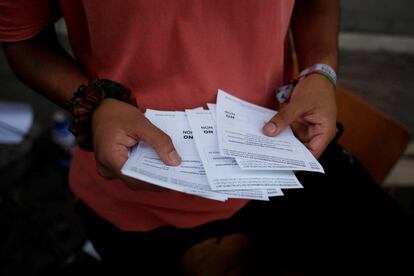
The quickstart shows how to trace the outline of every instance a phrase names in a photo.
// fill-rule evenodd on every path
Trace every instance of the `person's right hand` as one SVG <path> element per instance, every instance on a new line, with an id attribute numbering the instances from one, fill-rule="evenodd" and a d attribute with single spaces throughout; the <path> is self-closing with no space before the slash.
<path id="1" fill-rule="evenodd" d="M 163 188 L 122 175 L 120 170 L 128 157 L 128 149 L 136 144 L 141 140 L 151 146 L 158 154 L 165 164 L 172 166 L 176 166 L 181 163 L 181 159 L 175 150 L 170 137 L 154 125 L 135 106 L 115 99 L 106 98 L 93 113 L 92 120 L 92 136 L 96 162 L 97 171 L 103 177 L 107 179 L 119 178 L 130 188 L 136 190 L 163 191 Z"/>

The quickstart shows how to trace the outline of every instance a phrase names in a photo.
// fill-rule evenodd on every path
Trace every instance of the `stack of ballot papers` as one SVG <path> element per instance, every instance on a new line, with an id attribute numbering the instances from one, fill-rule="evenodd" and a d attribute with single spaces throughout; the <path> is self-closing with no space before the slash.
<path id="1" fill-rule="evenodd" d="M 324 172 L 322 167 L 310 152 L 294 135 L 290 127 L 275 137 L 268 137 L 262 133 L 262 128 L 277 112 L 242 100 L 219 89 L 216 104 L 207 104 L 208 110 L 201 108 L 182 111 L 159 111 L 147 109 L 145 115 L 152 123 L 170 136 L 177 152 L 182 157 L 182 163 L 175 167 L 165 165 L 156 152 L 148 145 L 142 142 L 131 149 L 128 159 L 121 170 L 124 175 L 166 188 L 211 199 L 222 201 L 232 198 L 262 200 L 269 200 L 269 197 L 283 195 L 282 189 L 303 188 L 293 171 L 302 171 Z"/>

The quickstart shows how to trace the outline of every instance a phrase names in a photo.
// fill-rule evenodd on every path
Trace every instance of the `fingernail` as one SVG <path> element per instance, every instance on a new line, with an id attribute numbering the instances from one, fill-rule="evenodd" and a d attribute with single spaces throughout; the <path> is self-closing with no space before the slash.
<path id="1" fill-rule="evenodd" d="M 275 133 L 277 128 L 275 124 L 271 122 L 268 122 L 264 127 L 264 132 L 268 134 L 272 134 Z"/>
<path id="2" fill-rule="evenodd" d="M 168 155 L 170 159 L 174 165 L 179 165 L 181 163 L 181 159 L 177 152 L 174 150 L 170 152 L 169 155 Z"/>

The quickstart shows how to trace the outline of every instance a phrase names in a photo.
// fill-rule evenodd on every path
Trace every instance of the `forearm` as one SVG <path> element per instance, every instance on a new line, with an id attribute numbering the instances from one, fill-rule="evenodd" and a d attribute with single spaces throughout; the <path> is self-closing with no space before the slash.
<path id="1" fill-rule="evenodd" d="M 29 40 L 15 43 L 4 43 L 3 48 L 11 67 L 19 78 L 29 86 L 51 100 L 58 105 L 66 109 L 68 108 L 68 103 L 74 92 L 80 85 L 89 81 L 88 77 L 85 75 L 76 63 L 60 46 L 56 40 L 55 34 L 53 29 L 48 29 L 43 32 L 34 38 Z"/>
<path id="2" fill-rule="evenodd" d="M 337 40 L 339 25 L 339 0 L 297 0 L 293 14 L 291 23 L 296 50 L 298 58 L 299 68 L 301 70 L 314 64 L 319 63 L 329 64 L 333 69 L 337 70 L 338 64 L 338 45 Z"/>

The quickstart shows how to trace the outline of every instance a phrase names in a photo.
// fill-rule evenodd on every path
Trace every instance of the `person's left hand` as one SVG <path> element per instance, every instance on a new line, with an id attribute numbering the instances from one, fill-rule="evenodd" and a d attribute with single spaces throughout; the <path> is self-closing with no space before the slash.
<path id="1" fill-rule="evenodd" d="M 321 155 L 331 140 L 335 137 L 336 131 L 336 120 L 337 112 L 334 87 L 327 78 L 318 74 L 312 74 L 299 82 L 295 87 L 290 99 L 287 103 L 281 105 L 279 112 L 262 128 L 265 135 L 272 136 L 276 136 L 290 125 L 296 136 L 303 142 L 316 158 Z"/>

